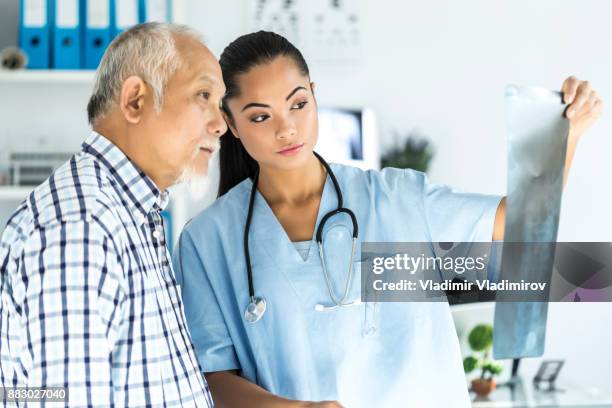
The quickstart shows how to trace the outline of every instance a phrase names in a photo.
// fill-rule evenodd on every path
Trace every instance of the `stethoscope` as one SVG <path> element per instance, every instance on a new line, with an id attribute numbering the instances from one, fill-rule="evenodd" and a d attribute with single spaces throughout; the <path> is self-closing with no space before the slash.
<path id="1" fill-rule="evenodd" d="M 361 304 L 360 300 L 347 302 L 346 299 L 348 295 L 352 279 L 353 271 L 353 263 L 358 235 L 358 224 L 355 214 L 349 209 L 343 207 L 343 195 L 337 180 L 328 163 L 317 153 L 313 152 L 316 157 L 325 168 L 333 183 L 337 198 L 338 204 L 337 208 L 325 214 L 322 218 L 320 222 L 315 235 L 327 288 L 332 304 L 323 304 L 319 303 L 315 305 L 315 311 L 321 311 L 332 310 L 337 308 Z M 345 213 L 351 218 L 353 230 L 352 235 L 352 239 L 351 256 L 344 291 L 340 298 L 336 297 L 333 290 L 331 280 L 327 270 L 323 245 L 323 230 L 326 222 L 332 217 L 341 213 Z M 266 312 L 267 303 L 264 297 L 260 296 L 255 296 L 255 291 L 253 281 L 253 275 L 249 247 L 249 234 L 253 213 L 254 204 L 257 188 L 259 172 L 254 175 L 250 197 L 246 223 L 244 233 L 244 253 L 246 262 L 250 301 L 245 309 L 244 316 L 245 320 L 250 323 L 254 323 L 260 320 Z"/>

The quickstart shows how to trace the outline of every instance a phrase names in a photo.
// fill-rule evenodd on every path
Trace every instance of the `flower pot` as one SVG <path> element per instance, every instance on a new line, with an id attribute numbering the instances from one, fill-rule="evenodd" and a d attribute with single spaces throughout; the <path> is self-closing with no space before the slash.
<path id="1" fill-rule="evenodd" d="M 487 396 L 496 388 L 496 384 L 495 379 L 484 379 L 478 378 L 471 381 L 472 390 L 478 395 L 481 396 Z"/>

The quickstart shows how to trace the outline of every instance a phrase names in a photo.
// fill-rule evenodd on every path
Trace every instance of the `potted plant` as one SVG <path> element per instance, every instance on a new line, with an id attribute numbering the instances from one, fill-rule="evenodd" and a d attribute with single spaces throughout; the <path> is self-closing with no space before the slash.
<path id="1" fill-rule="evenodd" d="M 422 137 L 415 133 L 408 134 L 405 138 L 403 142 L 399 142 L 400 135 L 396 132 L 394 137 L 395 141 L 394 145 L 381 157 L 381 168 L 389 167 L 400 168 L 409 168 L 423 172 L 427 171 L 433 155 L 433 150 L 429 142 L 426 138 Z"/>
<path id="2" fill-rule="evenodd" d="M 481 369 L 480 376 L 472 380 L 471 384 L 471 388 L 478 396 L 486 396 L 492 392 L 496 387 L 495 376 L 500 374 L 502 370 L 501 365 L 493 361 L 490 357 L 490 352 L 493 341 L 493 329 L 491 325 L 485 324 L 481 324 L 474 327 L 469 334 L 468 341 L 470 347 L 474 353 L 463 360 L 464 372 L 469 373 L 479 368 Z"/>

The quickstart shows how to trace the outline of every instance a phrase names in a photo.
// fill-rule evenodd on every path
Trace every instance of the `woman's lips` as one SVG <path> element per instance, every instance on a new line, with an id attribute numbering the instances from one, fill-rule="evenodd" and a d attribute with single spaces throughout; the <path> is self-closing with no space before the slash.
<path id="1" fill-rule="evenodd" d="M 300 144 L 292 145 L 279 151 L 278 153 L 287 156 L 291 156 L 296 154 L 301 150 L 304 145 L 304 142 Z"/>

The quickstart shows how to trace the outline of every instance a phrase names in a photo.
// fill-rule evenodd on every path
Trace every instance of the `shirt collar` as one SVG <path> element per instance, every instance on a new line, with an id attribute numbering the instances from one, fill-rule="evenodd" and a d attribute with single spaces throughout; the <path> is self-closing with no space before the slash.
<path id="1" fill-rule="evenodd" d="M 82 151 L 90 154 L 97 158 L 110 173 L 113 179 L 118 183 L 120 196 L 129 205 L 131 213 L 134 214 L 139 224 L 144 223 L 146 216 L 153 211 L 162 210 L 167 206 L 169 199 L 169 194 L 167 190 L 162 193 L 151 179 L 141 170 L 116 146 L 102 135 L 94 131 L 82 144 Z"/>

